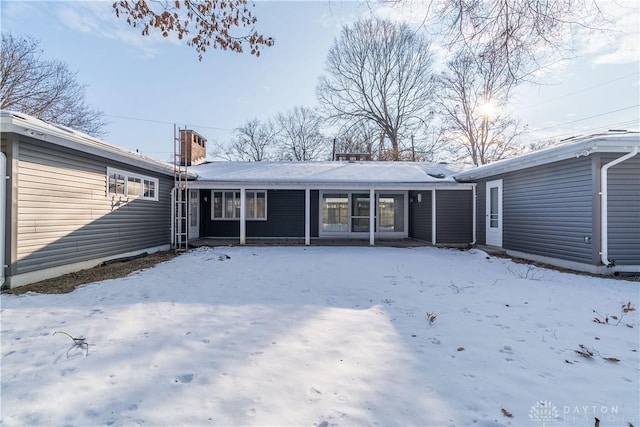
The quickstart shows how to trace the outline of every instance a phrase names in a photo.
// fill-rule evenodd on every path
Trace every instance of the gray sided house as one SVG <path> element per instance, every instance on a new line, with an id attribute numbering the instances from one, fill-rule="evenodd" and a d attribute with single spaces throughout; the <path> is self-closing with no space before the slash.
<path id="1" fill-rule="evenodd" d="M 189 225 L 189 239 L 204 237 L 233 239 L 244 245 L 248 240 L 271 239 L 296 239 L 309 245 L 311 240 L 334 239 L 361 239 L 373 246 L 377 240 L 411 238 L 442 245 L 467 245 L 473 242 L 473 214 L 475 184 L 460 184 L 452 178 L 453 171 L 447 165 L 403 162 L 339 161 L 321 162 L 211 162 L 188 168 L 198 176 L 196 180 L 188 183 L 190 212 Z"/>
<path id="2" fill-rule="evenodd" d="M 172 166 L 114 146 L 67 128 L 55 126 L 22 114 L 2 111 L 0 115 L 1 133 L 1 148 L 0 165 L 2 180 L 0 187 L 0 212 L 4 221 L 1 231 L 2 287 L 14 287 L 97 265 L 106 260 L 169 248 L 171 239 L 171 191 L 174 171 Z"/>
<path id="3" fill-rule="evenodd" d="M 564 144 L 505 161 L 501 161 L 456 174 L 456 180 L 477 183 L 476 231 L 478 244 L 502 248 L 507 254 L 562 267 L 595 273 L 640 272 L 640 132 L 612 132 L 573 139 Z"/>

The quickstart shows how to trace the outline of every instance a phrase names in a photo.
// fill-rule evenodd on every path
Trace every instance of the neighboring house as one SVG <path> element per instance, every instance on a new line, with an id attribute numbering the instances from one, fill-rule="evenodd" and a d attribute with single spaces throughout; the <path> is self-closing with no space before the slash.
<path id="1" fill-rule="evenodd" d="M 14 287 L 97 265 L 105 260 L 169 248 L 171 239 L 171 189 L 174 185 L 173 166 L 124 150 L 68 128 L 55 126 L 22 114 L 2 111 L 0 115 L 1 143 L 0 170 L 1 174 L 0 197 L 3 201 L 0 211 L 4 219 L 0 244 L 3 268 L 2 287 Z"/>
<path id="2" fill-rule="evenodd" d="M 189 168 L 190 172 L 197 174 L 197 180 L 188 183 L 191 216 L 189 220 L 189 238 L 207 237 L 233 239 L 243 244 L 249 239 L 298 239 L 308 245 L 312 239 L 363 239 L 373 245 L 377 239 L 401 239 L 412 238 L 443 245 L 468 245 L 473 239 L 473 216 L 474 184 L 459 184 L 452 177 L 453 171 L 445 164 L 397 162 L 370 162 L 328 161 L 324 162 L 211 162 Z"/>
<path id="3" fill-rule="evenodd" d="M 573 139 L 561 145 L 462 172 L 454 175 L 460 182 L 477 183 L 477 209 L 476 213 L 477 243 L 504 249 L 507 254 L 562 267 L 595 273 L 627 272 L 640 272 L 640 132 L 612 131 Z"/>

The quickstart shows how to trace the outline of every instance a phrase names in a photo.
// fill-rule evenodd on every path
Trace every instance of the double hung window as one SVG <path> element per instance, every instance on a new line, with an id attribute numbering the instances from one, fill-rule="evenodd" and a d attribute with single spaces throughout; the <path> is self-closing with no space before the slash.
<path id="1" fill-rule="evenodd" d="M 241 198 L 240 191 L 217 191 L 213 190 L 212 195 L 213 204 L 212 211 L 212 220 L 239 220 L 240 216 Z M 246 220 L 266 220 L 267 207 L 266 196 L 266 191 L 247 190 L 245 193 Z"/>

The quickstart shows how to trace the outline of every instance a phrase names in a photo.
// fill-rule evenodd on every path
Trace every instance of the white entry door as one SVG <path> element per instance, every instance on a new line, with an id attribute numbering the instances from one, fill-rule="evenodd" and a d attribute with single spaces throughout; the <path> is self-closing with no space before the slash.
<path id="1" fill-rule="evenodd" d="M 199 190 L 189 190 L 188 211 L 188 219 L 189 223 L 188 228 L 188 239 L 195 239 L 199 238 L 199 232 L 200 228 L 199 219 Z"/>
<path id="2" fill-rule="evenodd" d="M 502 247 L 503 223 L 502 187 L 502 180 L 495 180 L 486 183 L 486 244 L 491 246 Z"/>

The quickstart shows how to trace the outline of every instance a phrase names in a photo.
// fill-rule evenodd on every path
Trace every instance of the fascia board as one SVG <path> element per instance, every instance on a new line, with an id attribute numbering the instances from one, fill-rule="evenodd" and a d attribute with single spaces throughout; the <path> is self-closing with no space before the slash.
<path id="1" fill-rule="evenodd" d="M 640 145 L 640 133 L 611 136 L 606 135 L 593 137 L 588 139 L 535 152 L 511 159 L 500 161 L 456 174 L 454 178 L 461 181 L 469 181 L 516 171 L 576 157 L 588 156 L 593 153 L 618 153 L 629 152 L 634 147 Z"/>
<path id="2" fill-rule="evenodd" d="M 367 190 L 372 189 L 385 191 L 424 190 L 433 189 L 464 190 L 468 190 L 472 189 L 474 184 L 465 184 L 454 182 L 395 183 L 374 182 L 368 183 L 344 182 L 291 182 L 287 183 L 277 182 L 241 181 L 225 182 L 212 180 L 214 181 L 196 181 L 188 183 L 188 188 L 193 189 L 218 189 L 222 190 L 243 188 L 248 189 L 270 189 L 275 190 L 279 189 L 294 190 L 312 189 L 317 190 L 335 190 L 339 189 L 350 190 Z"/>
<path id="3" fill-rule="evenodd" d="M 67 132 L 39 120 L 27 119 L 22 119 L 20 115 L 16 116 L 4 112 L 0 118 L 0 128 L 2 133 L 14 133 L 63 147 L 113 160 L 163 174 L 173 176 L 175 171 L 170 163 L 164 163 L 118 147 L 89 136 L 74 132 Z M 196 174 L 190 174 L 190 178 L 195 178 Z"/>

